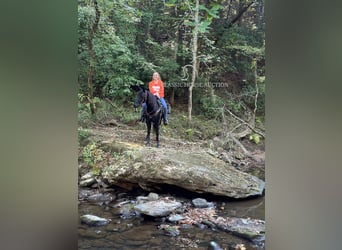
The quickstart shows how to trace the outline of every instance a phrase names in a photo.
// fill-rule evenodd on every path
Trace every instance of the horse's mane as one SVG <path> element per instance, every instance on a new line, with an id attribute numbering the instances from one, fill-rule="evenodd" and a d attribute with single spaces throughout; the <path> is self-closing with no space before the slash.
<path id="1" fill-rule="evenodd" d="M 146 100 L 147 108 L 148 110 L 154 110 L 154 111 L 158 110 L 159 106 L 157 101 L 157 97 L 150 92 L 149 90 L 145 89 L 145 90 L 147 93 L 147 102 Z M 150 106 L 150 109 L 149 108 Z"/>

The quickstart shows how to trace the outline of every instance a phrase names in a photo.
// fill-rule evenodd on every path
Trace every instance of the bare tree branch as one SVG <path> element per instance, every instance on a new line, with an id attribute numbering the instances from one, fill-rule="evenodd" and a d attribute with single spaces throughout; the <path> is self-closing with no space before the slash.
<path id="1" fill-rule="evenodd" d="M 252 2 L 251 2 L 245 6 L 241 8 L 236 16 L 232 19 L 228 25 L 228 28 L 230 28 L 233 24 L 237 22 L 248 9 L 251 5 L 255 3 L 253 0 Z"/>
<path id="2" fill-rule="evenodd" d="M 232 117 L 241 122 L 249 128 L 254 132 L 264 137 L 265 139 L 265 135 L 261 132 L 254 129 L 256 128 L 254 128 L 248 123 L 235 115 L 227 108 L 226 109 L 226 110 Z"/>

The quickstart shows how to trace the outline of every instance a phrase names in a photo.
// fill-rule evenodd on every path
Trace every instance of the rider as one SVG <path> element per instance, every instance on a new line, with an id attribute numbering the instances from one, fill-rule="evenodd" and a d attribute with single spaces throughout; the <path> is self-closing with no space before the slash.
<path id="1" fill-rule="evenodd" d="M 149 83 L 149 91 L 154 95 L 158 97 L 163 107 L 164 111 L 164 125 L 167 125 L 168 123 L 168 118 L 167 116 L 168 112 L 167 105 L 164 98 L 164 84 L 160 77 L 159 73 L 158 72 L 154 72 L 152 77 L 152 81 L 150 82 Z M 143 118 L 146 108 L 146 103 L 143 103 L 142 106 L 142 110 L 141 121 L 145 120 L 144 119 L 144 116 Z"/>

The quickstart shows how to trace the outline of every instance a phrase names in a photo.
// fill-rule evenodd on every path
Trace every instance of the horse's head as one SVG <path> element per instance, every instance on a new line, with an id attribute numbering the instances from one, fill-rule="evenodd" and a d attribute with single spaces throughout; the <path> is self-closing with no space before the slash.
<path id="1" fill-rule="evenodd" d="M 145 88 L 140 88 L 140 89 L 138 93 L 134 103 L 134 107 L 136 108 L 142 105 L 142 103 L 146 102 L 147 96 L 147 90 L 143 89 Z"/>

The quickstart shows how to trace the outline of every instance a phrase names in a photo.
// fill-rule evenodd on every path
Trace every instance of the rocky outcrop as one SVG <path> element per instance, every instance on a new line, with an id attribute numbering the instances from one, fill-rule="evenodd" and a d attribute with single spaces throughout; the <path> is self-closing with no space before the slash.
<path id="1" fill-rule="evenodd" d="M 112 165 L 104 169 L 103 173 L 103 177 L 111 184 L 127 188 L 138 186 L 148 191 L 154 190 L 155 188 L 166 184 L 176 186 L 193 192 L 210 194 L 235 198 L 244 198 L 254 196 L 262 195 L 264 189 L 265 183 L 256 177 L 238 170 L 227 163 L 210 155 L 204 150 L 197 149 L 190 151 L 182 151 L 171 148 L 153 148 L 127 143 L 120 143 L 120 150 L 124 155 Z M 111 142 L 113 148 L 117 148 L 116 143 Z"/>

